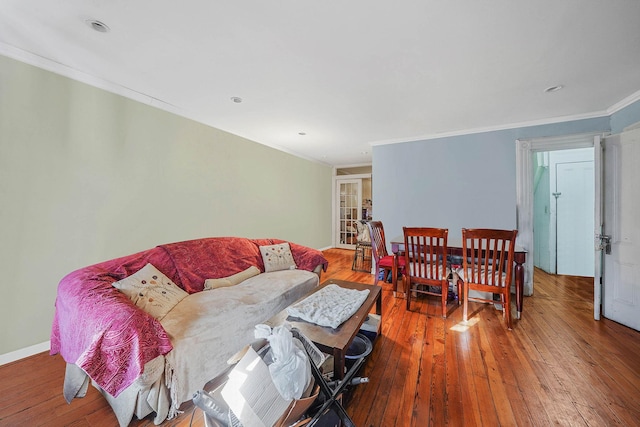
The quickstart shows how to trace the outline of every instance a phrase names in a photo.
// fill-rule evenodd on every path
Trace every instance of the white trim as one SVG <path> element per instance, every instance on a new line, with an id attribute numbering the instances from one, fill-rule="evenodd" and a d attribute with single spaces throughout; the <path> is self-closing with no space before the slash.
<path id="1" fill-rule="evenodd" d="M 373 162 L 369 162 L 367 163 L 349 164 L 333 165 L 334 168 L 339 169 L 357 168 L 362 167 L 371 167 Z"/>
<path id="2" fill-rule="evenodd" d="M 640 100 L 640 90 L 625 98 L 607 109 L 608 114 L 610 115 L 615 113 L 639 100 Z"/>
<path id="3" fill-rule="evenodd" d="M 232 133 L 219 127 L 208 118 L 203 117 L 192 111 L 187 111 L 181 108 L 145 94 L 72 68 L 64 64 L 52 61 L 37 55 L 0 42 L 0 54 L 16 60 L 60 75 L 71 79 L 106 91 L 171 113 L 223 131 L 232 134 Z M 274 144 L 252 140 L 241 135 L 233 134 L 239 137 L 315 163 L 328 166 L 333 165 Z"/>
<path id="4" fill-rule="evenodd" d="M 608 117 L 609 114 L 607 110 L 576 115 L 542 119 L 532 121 L 485 127 L 481 128 L 469 129 L 420 136 L 418 137 L 411 137 L 403 139 L 392 139 L 370 142 L 372 146 L 421 141 L 458 136 L 462 136 L 481 133 L 513 129 L 543 125 L 596 118 Z"/>
<path id="5" fill-rule="evenodd" d="M 341 175 L 336 175 L 334 176 L 334 180 L 346 180 L 359 179 L 363 179 L 372 178 L 372 174 L 370 173 L 366 173 L 364 174 Z"/>
<path id="6" fill-rule="evenodd" d="M 594 209 L 594 249 L 595 247 L 594 260 L 594 320 L 600 320 L 601 313 L 602 293 L 601 279 L 602 277 L 602 268 L 603 264 L 602 259 L 603 254 L 600 248 L 600 239 L 595 237 L 603 233 L 602 221 L 604 217 L 604 206 L 602 202 L 603 167 L 602 162 L 603 152 L 602 137 L 599 135 L 593 137 L 594 143 L 594 200 L 595 204 Z"/>
<path id="7" fill-rule="evenodd" d="M 173 105 L 120 85 L 74 69 L 66 65 L 0 42 L 0 54 L 8 57 L 104 90 L 207 125 L 219 129 L 216 124 L 207 119 Z M 635 102 L 640 100 L 640 91 L 638 91 L 606 109 L 607 110 L 575 115 L 547 118 L 529 121 L 480 128 L 476 128 L 411 137 L 374 141 L 369 142 L 370 146 L 382 145 L 435 139 L 526 127 L 610 116 L 610 115 Z M 274 144 L 250 140 L 252 141 L 318 164 L 335 166 Z M 370 164 L 339 165 L 340 168 L 349 167 L 365 166 Z"/>
<path id="8" fill-rule="evenodd" d="M 38 344 L 11 352 L 0 355 L 0 365 L 7 364 L 39 353 L 50 350 L 50 340 L 42 343 Z"/>
<path id="9" fill-rule="evenodd" d="M 594 137 L 603 133 L 587 133 L 557 137 L 551 137 L 516 140 L 516 208 L 518 235 L 518 244 L 527 250 L 528 254 L 525 265 L 525 278 L 524 293 L 529 296 L 533 294 L 533 217 L 533 183 L 532 160 L 533 153 L 543 151 L 550 151 L 566 149 L 586 148 L 594 146 Z"/>

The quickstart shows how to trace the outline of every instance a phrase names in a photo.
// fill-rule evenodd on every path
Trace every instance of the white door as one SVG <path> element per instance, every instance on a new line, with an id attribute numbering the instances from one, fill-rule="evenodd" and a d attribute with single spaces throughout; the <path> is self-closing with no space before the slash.
<path id="1" fill-rule="evenodd" d="M 557 274 L 594 277 L 593 241 L 592 232 L 594 225 L 593 207 L 594 203 L 594 166 L 593 161 L 579 161 L 577 162 L 565 162 L 556 164 L 556 191 L 557 235 Z"/>
<path id="2" fill-rule="evenodd" d="M 603 211 L 603 234 L 610 237 L 610 248 L 603 250 L 602 316 L 640 331 L 640 167 L 640 129 L 605 138 L 602 143 L 604 149 L 602 155 L 603 178 L 602 193 L 604 206 Z"/>
<path id="3" fill-rule="evenodd" d="M 355 249 L 355 245 L 357 241 L 357 221 L 362 220 L 362 179 L 339 179 L 335 181 L 337 185 L 336 192 L 336 205 L 337 209 L 336 214 L 336 248 Z"/>

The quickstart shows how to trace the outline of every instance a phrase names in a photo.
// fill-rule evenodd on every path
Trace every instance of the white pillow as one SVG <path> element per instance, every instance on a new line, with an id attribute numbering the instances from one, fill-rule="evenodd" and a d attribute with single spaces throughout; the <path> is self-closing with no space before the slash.
<path id="1" fill-rule="evenodd" d="M 296 269 L 297 267 L 290 249 L 289 243 L 277 244 L 264 246 L 260 246 L 261 253 L 265 269 L 265 272 L 276 271 L 290 269 Z"/>
<path id="2" fill-rule="evenodd" d="M 177 304 L 189 294 L 176 285 L 153 265 L 149 263 L 137 272 L 126 278 L 112 284 L 116 288 L 125 294 L 133 301 L 135 305 L 142 309 L 157 319 L 160 320 Z"/>

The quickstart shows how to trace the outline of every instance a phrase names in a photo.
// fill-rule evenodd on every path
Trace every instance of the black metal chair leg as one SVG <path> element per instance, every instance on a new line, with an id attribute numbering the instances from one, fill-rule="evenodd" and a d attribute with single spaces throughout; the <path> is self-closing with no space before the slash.
<path id="1" fill-rule="evenodd" d="M 313 427 L 320 419 L 323 416 L 327 413 L 329 409 L 334 409 L 342 421 L 344 426 L 349 427 L 355 427 L 355 425 L 338 399 L 346 387 L 350 384 L 351 380 L 356 374 L 361 366 L 364 362 L 364 357 L 357 360 L 336 388 L 332 390 L 329 386 L 319 370 L 313 363 L 311 366 L 313 375 L 320 387 L 320 391 L 327 399 L 308 424 L 309 427 Z"/>

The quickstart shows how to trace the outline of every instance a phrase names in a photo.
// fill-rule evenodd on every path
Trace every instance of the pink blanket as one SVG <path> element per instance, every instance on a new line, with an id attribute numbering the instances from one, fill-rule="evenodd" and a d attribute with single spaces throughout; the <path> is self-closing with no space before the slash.
<path id="1" fill-rule="evenodd" d="M 145 251 L 80 269 L 65 276 L 59 284 L 51 336 L 51 354 L 61 354 L 66 362 L 75 364 L 84 370 L 96 383 L 113 396 L 117 396 L 140 376 L 147 362 L 172 350 L 172 345 L 160 322 L 138 308 L 122 293 L 112 287 L 112 283 L 133 274 L 150 262 L 181 287 L 190 293 L 202 291 L 205 279 L 225 277 L 254 265 L 265 271 L 258 246 L 284 242 L 276 239 L 253 240 L 241 238 L 224 237 L 201 239 L 164 245 Z M 327 262 L 320 251 L 290 243 L 293 255 L 298 268 L 311 271 L 320 264 L 326 272 Z"/>

